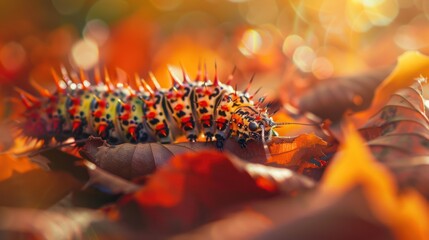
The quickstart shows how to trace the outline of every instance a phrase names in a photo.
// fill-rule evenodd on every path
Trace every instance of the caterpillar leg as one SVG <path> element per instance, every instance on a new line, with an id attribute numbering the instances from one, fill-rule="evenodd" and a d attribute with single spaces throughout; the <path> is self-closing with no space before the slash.
<path id="1" fill-rule="evenodd" d="M 197 135 L 193 134 L 191 134 L 187 136 L 187 138 L 189 141 L 190 142 L 196 142 L 197 140 Z"/>
<path id="2" fill-rule="evenodd" d="M 224 146 L 224 144 L 225 138 L 218 134 L 215 135 L 216 141 L 216 147 L 220 150 L 222 150 Z"/>
<path id="3" fill-rule="evenodd" d="M 208 132 L 206 134 L 205 132 L 206 139 L 206 143 L 209 142 L 211 142 L 214 136 L 212 133 Z"/>
<path id="4" fill-rule="evenodd" d="M 243 149 L 247 148 L 247 144 L 246 141 L 247 143 L 246 139 L 242 138 L 241 138 L 237 140 L 239 141 L 238 142 L 241 148 Z"/>

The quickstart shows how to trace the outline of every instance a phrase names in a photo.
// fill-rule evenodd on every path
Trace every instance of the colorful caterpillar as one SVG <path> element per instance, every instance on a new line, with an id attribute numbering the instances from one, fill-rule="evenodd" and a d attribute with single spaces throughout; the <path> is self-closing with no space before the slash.
<path id="1" fill-rule="evenodd" d="M 79 79 L 80 83 L 73 82 L 66 71 L 62 68 L 62 80 L 53 69 L 53 76 L 58 89 L 55 93 L 51 93 L 33 82 L 33 86 L 41 93 L 44 98 L 39 99 L 22 90 L 17 89 L 27 110 L 24 114 L 25 119 L 20 126 L 23 130 L 23 135 L 49 143 L 53 138 L 59 143 L 73 136 L 77 140 L 86 138 L 91 135 L 100 136 L 112 144 L 117 144 L 125 142 L 140 143 L 155 141 L 163 143 L 172 143 L 179 136 L 185 136 L 190 141 L 195 141 L 202 133 L 208 142 L 216 139 L 217 148 L 222 148 L 225 140 L 230 137 L 235 137 L 240 145 L 244 148 L 249 140 L 266 141 L 275 133 L 274 129 L 276 125 L 265 109 L 258 106 L 262 101 L 255 104 L 247 90 L 242 92 L 233 89 L 229 84 L 230 80 L 225 84 L 220 82 L 216 72 L 213 81 L 208 80 L 207 74 L 202 78 L 200 69 L 195 80 L 191 82 L 182 67 L 183 79 L 179 80 L 170 72 L 172 86 L 169 90 L 161 88 L 152 74 L 150 76 L 155 88 L 153 89 L 140 78 L 136 77 L 137 91 L 125 86 L 113 87 L 108 72 L 104 73 L 104 81 L 100 81 L 99 71 L 94 74 L 95 85 L 89 84 L 89 78 L 81 71 Z"/>

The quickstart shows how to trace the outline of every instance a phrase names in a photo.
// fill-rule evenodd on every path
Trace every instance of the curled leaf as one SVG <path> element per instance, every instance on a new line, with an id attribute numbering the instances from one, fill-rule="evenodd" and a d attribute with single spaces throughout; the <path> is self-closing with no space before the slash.
<path id="1" fill-rule="evenodd" d="M 384 107 L 371 118 L 367 122 L 359 131 L 368 142 L 367 143 L 375 158 L 382 162 L 393 171 L 400 187 L 413 187 L 429 199 L 429 192 L 427 187 L 423 183 L 427 179 L 426 174 L 422 174 L 422 170 L 428 167 L 428 162 L 421 161 L 417 164 L 415 159 L 422 159 L 429 154 L 429 121 L 427 117 L 423 99 L 421 81 L 416 81 L 410 86 L 400 90 L 393 94 Z"/>
<path id="2" fill-rule="evenodd" d="M 386 102 L 391 96 L 393 94 L 397 91 L 412 85 L 415 79 L 420 77 L 429 75 L 429 57 L 424 55 L 419 52 L 415 51 L 408 51 L 399 56 L 396 67 L 377 89 L 375 95 L 374 104 L 373 102 L 372 108 L 375 109 Z"/>

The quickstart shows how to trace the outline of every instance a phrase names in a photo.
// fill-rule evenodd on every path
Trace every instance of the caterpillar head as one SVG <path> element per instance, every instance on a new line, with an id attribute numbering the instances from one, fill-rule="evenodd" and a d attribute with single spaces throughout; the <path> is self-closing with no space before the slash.
<path id="1" fill-rule="evenodd" d="M 276 134 L 274 130 L 275 124 L 272 119 L 272 118 L 264 114 L 266 116 L 262 116 L 261 119 L 256 120 L 248 122 L 248 128 L 250 132 L 250 136 L 253 140 L 260 141 L 265 141 L 270 139 L 272 135 Z"/>
<path id="2" fill-rule="evenodd" d="M 249 106 L 244 107 L 240 107 L 232 116 L 231 130 L 233 134 L 237 136 L 238 141 L 241 145 L 245 146 L 246 142 L 250 140 L 260 141 L 264 142 L 267 140 L 269 140 L 274 133 L 275 124 L 266 112 L 260 112 L 260 110 Z"/>

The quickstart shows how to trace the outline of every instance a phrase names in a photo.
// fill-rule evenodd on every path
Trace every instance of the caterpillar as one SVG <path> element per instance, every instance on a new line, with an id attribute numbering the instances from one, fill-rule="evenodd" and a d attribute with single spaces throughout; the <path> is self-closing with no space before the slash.
<path id="1" fill-rule="evenodd" d="M 173 143 L 179 136 L 184 136 L 193 143 L 202 134 L 207 141 L 216 141 L 217 148 L 223 148 L 224 141 L 228 138 L 235 138 L 241 147 L 245 148 L 248 141 L 266 141 L 276 134 L 275 130 L 276 124 L 268 113 L 266 107 L 262 107 L 263 97 L 255 103 L 252 96 L 248 93 L 249 87 L 243 91 L 239 91 L 230 86 L 232 73 L 227 82 L 223 83 L 219 80 L 215 63 L 215 72 L 213 80 L 208 79 L 207 66 L 203 77 L 200 66 L 195 81 L 191 81 L 182 65 L 182 79 L 176 78 L 169 67 L 172 84 L 169 89 L 161 88 L 153 73 L 149 74 L 154 87 L 150 87 L 142 78 L 135 76 L 136 89 L 132 89 L 129 85 L 113 85 L 107 70 L 104 70 L 104 81 L 102 81 L 100 71 L 95 71 L 93 79 L 94 84 L 90 84 L 90 79 L 81 69 L 78 77 L 71 78 L 64 67 L 61 68 L 62 77 L 52 68 L 52 73 L 57 89 L 53 94 L 33 81 L 32 84 L 43 98 L 38 98 L 21 89 L 17 89 L 26 108 L 24 119 L 20 126 L 27 137 L 49 142 L 53 139 L 61 143 L 72 136 L 75 140 L 85 139 L 92 135 L 101 137 L 111 144 L 130 143 L 140 143 L 156 141 L 162 143 Z"/>

